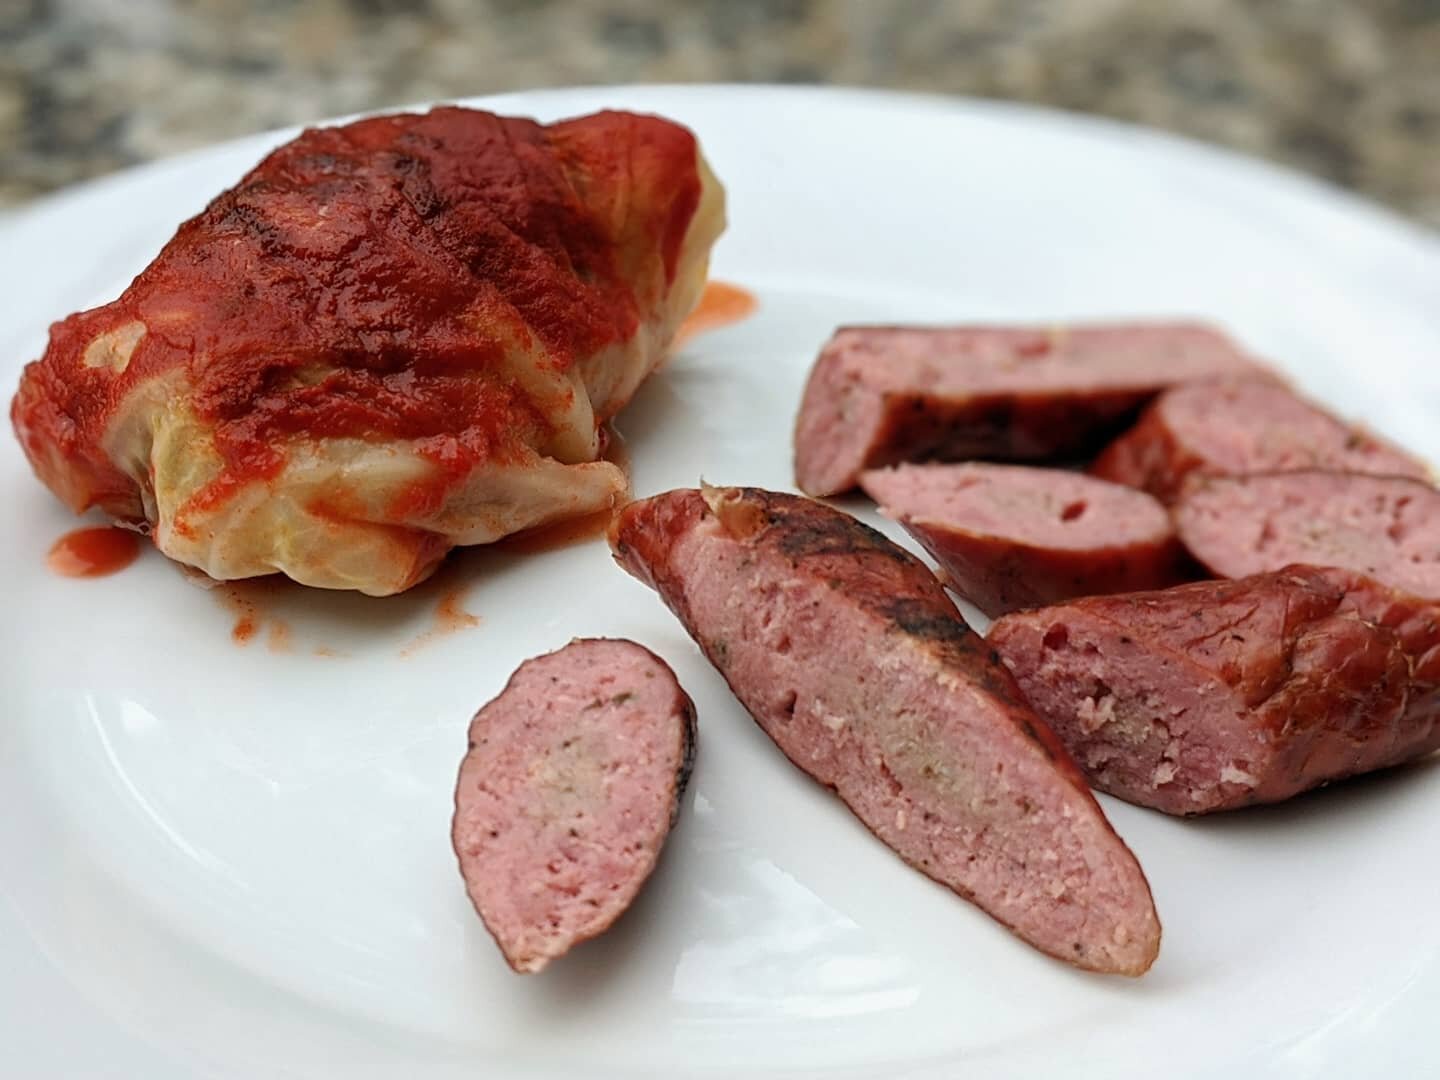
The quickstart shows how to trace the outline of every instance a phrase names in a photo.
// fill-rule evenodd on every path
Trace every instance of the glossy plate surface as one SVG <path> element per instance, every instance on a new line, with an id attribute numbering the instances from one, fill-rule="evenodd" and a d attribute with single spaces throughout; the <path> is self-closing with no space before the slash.
<path id="1" fill-rule="evenodd" d="M 902 865 L 829 796 L 796 772 L 749 720 L 655 596 L 615 568 L 600 540 L 534 555 L 470 554 L 437 585 L 389 602 L 284 589 L 259 597 L 254 640 L 235 643 L 236 613 L 152 551 L 114 577 L 74 582 L 45 571 L 46 548 L 75 523 L 30 475 L 9 432 L 0 437 L 0 563 L 7 571 L 0 657 L 0 1038 L 8 1074 L 30 1077 L 285 1077 L 838 1076 L 1296 1077 L 1430 1074 L 1440 1066 L 1433 1028 L 1440 987 L 1439 765 L 1423 765 L 1265 810 L 1187 823 L 1106 801 L 1115 823 L 1147 868 L 1166 930 L 1160 961 L 1140 982 L 1086 976 L 1031 952 L 974 909 Z M 1335 407 L 1440 460 L 1440 243 L 1376 209 L 1289 173 L 1155 134 L 1014 107 L 858 92 L 749 88 L 552 91 L 486 100 L 487 107 L 551 119 L 612 106 L 658 111 L 694 126 L 729 193 L 731 228 L 718 247 L 713 275 L 757 292 L 760 308 L 748 321 L 694 339 L 621 417 L 639 495 L 706 480 L 791 488 L 789 432 L 802 380 L 819 345 L 839 322 L 1057 319 L 1185 314 L 1213 317 Z M 468 719 L 520 661 L 579 635 L 630 635 L 668 658 L 697 702 L 702 732 L 694 784 L 658 874 L 617 929 L 533 979 L 512 976 L 468 906 L 448 843 L 451 789 Z M 73 190 L 0 224 L 0 362 L 7 394 L 53 318 L 113 297 L 186 218 L 284 134 L 231 144 Z M 437 635 L 435 609 L 446 588 L 480 624 Z"/>

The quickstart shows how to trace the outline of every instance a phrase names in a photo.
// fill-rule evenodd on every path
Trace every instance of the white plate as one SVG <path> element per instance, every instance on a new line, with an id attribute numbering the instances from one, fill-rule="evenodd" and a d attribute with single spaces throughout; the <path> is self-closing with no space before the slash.
<path id="1" fill-rule="evenodd" d="M 0 1040 L 8 1076 L 455 1077 L 763 1075 L 1151 1077 L 1421 1075 L 1440 1067 L 1433 1029 L 1440 992 L 1440 863 L 1433 854 L 1440 774 L 1424 766 L 1258 811 L 1187 823 L 1106 801 L 1115 823 L 1147 868 L 1166 930 L 1160 961 L 1138 983 L 1081 974 L 1033 953 L 973 908 L 904 866 L 768 744 L 653 595 L 613 567 L 601 542 L 535 556 L 468 558 L 469 606 L 484 622 L 401 656 L 430 622 L 435 594 L 381 601 L 290 591 L 281 603 L 293 633 L 289 652 L 231 643 L 231 615 L 153 552 L 114 577 L 76 583 L 46 573 L 44 551 L 72 522 L 30 474 L 11 438 L 0 438 L 0 560 L 7 570 L 0 689 Z M 694 126 L 730 193 L 731 222 L 713 271 L 760 294 L 753 319 L 695 340 L 623 415 L 639 494 L 706 479 L 790 488 L 789 427 L 803 377 L 818 345 L 839 321 L 1049 319 L 1187 313 L 1215 317 L 1335 406 L 1440 459 L 1440 247 L 1433 238 L 1329 188 L 1212 150 L 1119 126 L 1006 106 L 857 92 L 754 88 L 551 91 L 487 100 L 487 107 L 552 118 L 613 106 L 656 110 Z M 533 979 L 510 975 L 468 906 L 447 840 L 451 788 L 469 717 L 520 660 L 582 634 L 631 635 L 667 656 L 698 703 L 702 736 L 695 782 L 658 874 L 617 930 Z M 156 165 L 64 194 L 0 226 L 0 356 L 10 385 L 52 318 L 112 297 L 187 217 L 283 136 L 272 134 Z"/>

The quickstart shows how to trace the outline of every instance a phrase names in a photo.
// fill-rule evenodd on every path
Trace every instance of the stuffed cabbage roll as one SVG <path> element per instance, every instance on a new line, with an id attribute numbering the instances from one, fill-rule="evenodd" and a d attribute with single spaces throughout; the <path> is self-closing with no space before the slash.
<path id="1" fill-rule="evenodd" d="M 117 520 L 150 530 L 163 553 L 223 581 L 279 572 L 308 585 L 390 595 L 423 580 L 453 546 L 488 543 L 516 531 L 604 509 L 626 489 L 623 471 L 601 458 L 603 423 L 621 409 L 660 360 L 703 287 L 710 247 L 724 226 L 723 194 L 689 130 L 658 117 L 606 112 L 550 125 L 450 106 L 307 131 L 271 154 L 180 231 L 116 301 L 57 322 L 43 358 L 27 366 L 11 409 L 14 427 L 37 474 L 74 511 L 97 507 Z"/>

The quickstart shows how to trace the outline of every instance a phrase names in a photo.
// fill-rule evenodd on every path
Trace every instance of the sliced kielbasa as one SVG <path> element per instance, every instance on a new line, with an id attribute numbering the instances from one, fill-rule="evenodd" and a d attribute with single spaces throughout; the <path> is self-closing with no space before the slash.
<path id="1" fill-rule="evenodd" d="M 955 591 L 991 617 L 1017 609 L 1055 603 L 1078 596 L 1159 588 L 1185 580 L 1188 563 L 1165 508 L 1148 494 L 1070 471 L 1008 465 L 968 463 L 952 465 L 908 465 L 862 473 L 861 486 L 879 503 L 883 514 L 899 522 L 938 561 Z"/>
<path id="2" fill-rule="evenodd" d="M 1235 578 L 1283 568 L 1292 563 L 1343 568 L 1365 574 L 1390 587 L 1429 600 L 1440 599 L 1440 491 L 1412 478 L 1315 471 L 1200 478 L 1186 484 L 1173 510 L 1179 538 L 1197 560 L 1217 576 Z"/>
<path id="3" fill-rule="evenodd" d="M 651 652 L 627 640 L 583 639 L 521 664 L 500 694 L 477 713 L 469 728 L 469 747 L 461 766 L 455 796 L 452 841 L 471 900 L 511 968 L 533 974 L 578 943 L 602 933 L 626 910 L 652 871 L 675 819 L 694 757 L 695 709 L 668 666 Z"/>
<path id="4" fill-rule="evenodd" d="M 1137 975 L 1148 969 L 1158 950 L 1160 929 L 1146 880 L 1130 851 L 1115 833 L 1062 746 L 1023 702 L 1012 678 L 993 658 L 984 641 L 966 627 L 935 578 L 917 559 L 846 514 L 807 499 L 748 488 L 676 490 L 626 506 L 612 527 L 611 544 L 622 567 L 658 591 L 761 727 L 798 767 L 837 793 L 861 821 L 908 863 L 965 896 L 1038 949 L 1091 970 Z"/>
<path id="5" fill-rule="evenodd" d="M 1167 387 L 1196 379 L 1268 373 L 1218 330 L 1192 323 L 1078 326 L 1047 329 L 1008 327 L 851 327 L 839 329 L 822 350 L 810 374 L 795 427 L 795 464 L 798 487 L 813 495 L 831 495 L 854 487 L 862 470 L 905 462 L 981 459 L 1037 461 L 1077 458 L 1093 453 L 1128 424 L 1142 406 Z"/>
<path id="6" fill-rule="evenodd" d="M 1271 380 L 1246 379 L 1189 384 L 1167 390 L 1145 409 L 1135 426 L 1112 443 L 1091 466 L 1092 475 L 1145 490 L 1167 503 L 1174 501 L 1188 477 L 1314 470 L 1409 476 L 1423 480 L 1430 476 L 1428 465 L 1361 428 L 1348 424 Z"/>
<path id="7" fill-rule="evenodd" d="M 1037 712 L 1052 725 L 1096 787 L 1129 801 L 1174 814 L 1196 814 L 1282 800 L 1317 785 L 1417 758 L 1440 745 L 1432 658 L 1426 660 L 1422 642 L 1435 643 L 1434 625 L 1400 628 L 1416 611 L 1397 608 L 1393 619 L 1383 615 L 1378 598 L 1345 591 L 1359 586 L 1328 571 L 1298 566 L 1234 581 L 1207 581 L 1159 591 L 1084 599 L 1006 616 L 995 623 L 987 636 Z"/>

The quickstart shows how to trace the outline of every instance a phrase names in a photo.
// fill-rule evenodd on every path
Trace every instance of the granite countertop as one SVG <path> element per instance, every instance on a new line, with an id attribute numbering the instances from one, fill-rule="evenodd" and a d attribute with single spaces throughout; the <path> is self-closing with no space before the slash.
<path id="1" fill-rule="evenodd" d="M 1182 132 L 1289 164 L 1363 192 L 1419 220 L 1440 226 L 1440 0 L 1200 0 L 1182 5 L 1140 0 L 551 0 L 0 0 L 0 207 L 84 178 L 239 134 L 370 108 L 544 85 L 671 81 L 833 82 L 1009 98 L 1104 114 Z"/>

